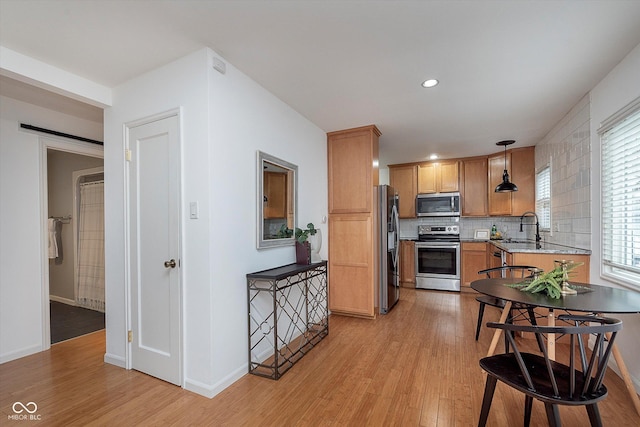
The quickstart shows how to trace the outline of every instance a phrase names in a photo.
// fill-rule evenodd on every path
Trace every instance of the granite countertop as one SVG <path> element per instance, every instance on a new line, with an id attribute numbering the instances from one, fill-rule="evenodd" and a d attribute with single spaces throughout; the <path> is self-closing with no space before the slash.
<path id="1" fill-rule="evenodd" d="M 561 254 L 586 255 L 591 255 L 591 251 L 589 250 L 577 248 L 556 244 L 544 242 L 540 242 L 538 244 L 533 240 L 492 240 L 489 242 L 500 249 L 510 253 L 538 253 Z"/>

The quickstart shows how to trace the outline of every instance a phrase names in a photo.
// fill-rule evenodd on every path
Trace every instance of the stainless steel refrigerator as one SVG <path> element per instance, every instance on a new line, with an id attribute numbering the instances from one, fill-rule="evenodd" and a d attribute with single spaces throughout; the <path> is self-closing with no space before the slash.
<path id="1" fill-rule="evenodd" d="M 379 185 L 377 189 L 378 221 L 377 225 L 379 246 L 379 272 L 380 314 L 385 314 L 389 312 L 399 300 L 399 218 L 398 213 L 399 197 L 393 188 L 387 185 Z"/>

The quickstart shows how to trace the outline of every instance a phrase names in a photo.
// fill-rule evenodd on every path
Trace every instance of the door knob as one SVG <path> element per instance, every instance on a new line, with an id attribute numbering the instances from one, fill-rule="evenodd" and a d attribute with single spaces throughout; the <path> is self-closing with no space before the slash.
<path id="1" fill-rule="evenodd" d="M 165 268 L 175 268 L 176 266 L 176 261 L 173 259 L 169 260 L 171 261 L 165 261 L 164 264 Z"/>

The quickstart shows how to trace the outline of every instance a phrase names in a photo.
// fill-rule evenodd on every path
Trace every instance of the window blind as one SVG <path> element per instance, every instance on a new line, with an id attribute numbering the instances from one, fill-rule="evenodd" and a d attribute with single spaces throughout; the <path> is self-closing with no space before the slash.
<path id="1" fill-rule="evenodd" d="M 602 165 L 602 213 L 603 271 L 605 275 L 610 275 L 617 279 L 637 285 L 640 281 L 640 99 L 627 108 L 623 116 L 618 115 L 617 120 L 607 124 L 601 133 Z"/>
<path id="2" fill-rule="evenodd" d="M 538 216 L 541 229 L 547 231 L 551 230 L 551 209 L 550 170 L 551 170 L 550 166 L 546 166 L 536 174 L 535 195 L 536 193 L 536 213 Z"/>

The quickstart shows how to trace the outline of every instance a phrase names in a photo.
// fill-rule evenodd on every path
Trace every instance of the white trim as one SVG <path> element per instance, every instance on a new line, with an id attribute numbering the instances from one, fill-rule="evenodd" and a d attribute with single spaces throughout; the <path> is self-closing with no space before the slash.
<path id="1" fill-rule="evenodd" d="M 235 370 L 213 385 L 209 385 L 195 380 L 185 379 L 184 384 L 184 388 L 189 391 L 199 394 L 208 398 L 212 398 L 224 390 L 242 377 L 247 374 L 248 364 L 243 364 L 241 367 Z"/>
<path id="2" fill-rule="evenodd" d="M 178 117 L 178 150 L 179 154 L 178 165 L 179 169 L 177 186 L 179 193 L 177 198 L 180 202 L 178 224 L 179 237 L 178 242 L 178 259 L 182 264 L 184 242 L 183 229 L 183 221 L 185 217 L 184 206 L 184 193 L 182 186 L 184 166 L 183 161 L 183 143 L 184 139 L 183 132 L 183 108 L 179 107 L 125 123 L 123 123 L 123 132 L 124 150 L 128 152 L 130 148 L 130 140 L 129 135 L 132 128 L 144 125 L 171 117 Z M 130 224 L 130 184 L 129 161 L 125 160 L 123 187 L 124 201 L 124 211 L 125 219 L 124 223 L 125 233 L 124 258 L 125 282 L 125 303 L 126 329 L 123 337 L 127 338 L 127 331 L 132 330 L 132 318 L 131 295 L 132 288 L 131 279 L 131 254 L 130 239 L 131 235 Z M 185 277 L 184 268 L 180 268 L 180 300 L 179 329 L 180 333 L 179 340 L 179 358 L 180 382 L 182 387 L 186 388 L 185 375 L 184 338 L 186 334 L 184 315 L 186 309 L 185 304 L 184 289 Z M 132 369 L 132 343 L 127 341 L 125 347 L 125 358 L 123 362 L 126 369 Z"/>
<path id="3" fill-rule="evenodd" d="M 77 154 L 104 159 L 104 152 L 103 147 L 93 144 L 60 137 L 48 137 L 36 132 L 39 136 L 40 151 L 39 155 L 40 169 L 40 215 L 41 219 L 40 226 L 40 245 L 42 277 L 41 290 L 42 324 L 42 344 L 39 351 L 44 351 L 50 349 L 51 344 L 49 294 L 50 290 L 49 285 L 48 230 L 47 222 L 48 216 L 48 184 L 47 151 L 49 149 Z"/>
<path id="4" fill-rule="evenodd" d="M 76 302 L 77 301 L 66 298 L 61 297 L 54 295 L 49 295 L 49 301 L 52 301 L 61 303 L 72 306 L 77 306 Z"/>

